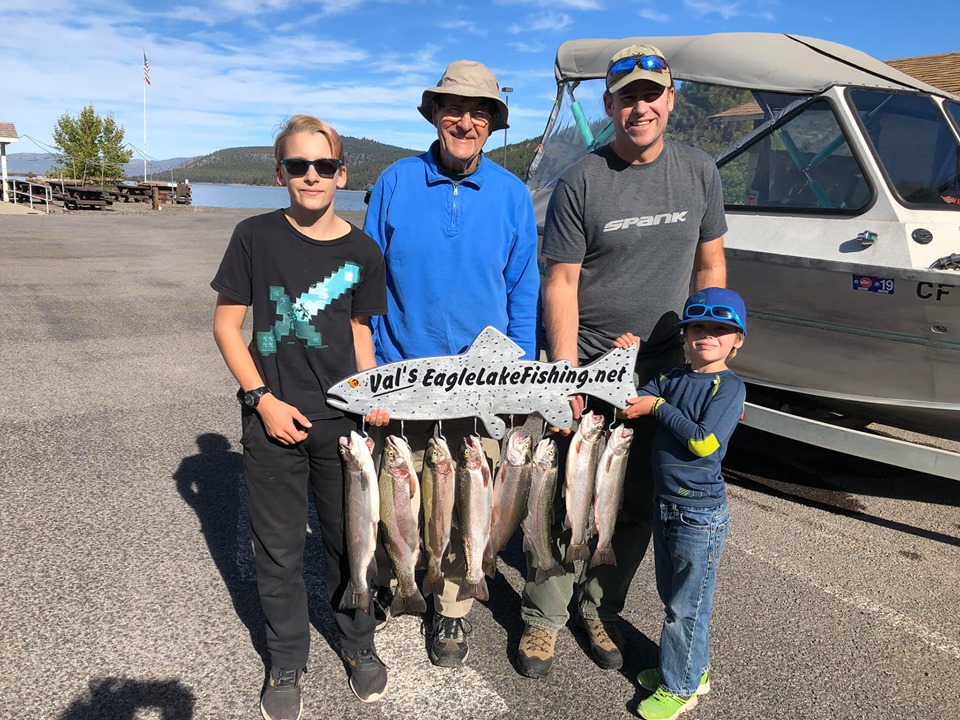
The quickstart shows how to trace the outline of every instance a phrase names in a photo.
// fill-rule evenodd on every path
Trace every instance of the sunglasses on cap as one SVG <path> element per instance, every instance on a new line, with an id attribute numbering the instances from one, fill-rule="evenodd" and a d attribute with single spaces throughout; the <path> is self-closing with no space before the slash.
<path id="1" fill-rule="evenodd" d="M 281 161 L 281 163 L 291 177 L 300 177 L 304 176 L 309 172 L 309 168 L 313 166 L 319 176 L 325 178 L 332 178 L 343 164 L 342 160 L 334 158 L 321 158 L 313 160 L 308 160 L 300 158 L 289 158 Z"/>
<path id="2" fill-rule="evenodd" d="M 643 70 L 654 72 L 660 72 L 667 71 L 668 67 L 665 58 L 659 55 L 643 54 L 622 58 L 614 62 L 607 71 L 607 77 L 615 79 L 628 74 L 638 67 Z"/>
<path id="3" fill-rule="evenodd" d="M 688 306 L 684 309 L 684 320 L 708 317 L 723 321 L 734 322 L 738 327 L 743 328 L 744 324 L 735 309 L 726 305 L 708 305 L 700 303 L 696 303 Z"/>

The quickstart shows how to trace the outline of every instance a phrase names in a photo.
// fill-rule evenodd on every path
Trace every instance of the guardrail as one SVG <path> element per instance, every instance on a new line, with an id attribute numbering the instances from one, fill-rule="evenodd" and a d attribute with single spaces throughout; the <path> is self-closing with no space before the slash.
<path id="1" fill-rule="evenodd" d="M 36 183 L 24 180 L 9 180 L 8 194 L 12 203 L 17 204 L 29 204 L 30 209 L 36 209 L 35 204 L 43 203 L 46 214 L 50 214 L 50 205 L 53 201 L 52 188 L 48 185 Z"/>

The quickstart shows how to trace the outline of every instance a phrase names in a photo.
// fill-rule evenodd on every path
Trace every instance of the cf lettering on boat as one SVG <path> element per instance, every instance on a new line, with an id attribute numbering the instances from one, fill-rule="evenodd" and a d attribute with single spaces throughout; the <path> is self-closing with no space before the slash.
<path id="1" fill-rule="evenodd" d="M 944 296 L 948 295 L 955 286 L 946 284 L 936 284 L 929 282 L 917 282 L 917 296 L 922 299 L 929 299 L 933 298 L 937 301 L 941 301 Z"/>

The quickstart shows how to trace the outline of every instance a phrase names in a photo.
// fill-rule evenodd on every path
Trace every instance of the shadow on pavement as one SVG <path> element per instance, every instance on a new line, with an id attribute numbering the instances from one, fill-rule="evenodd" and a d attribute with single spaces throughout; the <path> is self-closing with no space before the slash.
<path id="1" fill-rule="evenodd" d="M 265 663 L 269 665 L 263 617 L 260 607 L 255 578 L 253 551 L 249 542 L 241 543 L 238 533 L 240 516 L 246 516 L 246 496 L 243 481 L 242 454 L 231 451 L 229 441 L 221 434 L 207 433 L 196 437 L 199 453 L 183 459 L 173 476 L 180 494 L 197 515 L 208 549 L 230 595 L 235 611 L 248 630 L 253 646 Z"/>
<path id="2" fill-rule="evenodd" d="M 907 470 L 810 446 L 747 427 L 737 429 L 723 465 L 724 479 L 729 484 L 835 514 L 953 546 L 960 546 L 960 538 L 947 534 L 868 514 L 856 494 L 960 507 L 960 485 L 957 481 L 911 472 Z"/>
<path id="3" fill-rule="evenodd" d="M 150 716 L 168 720 L 190 720 L 194 716 L 195 696 L 191 689 L 177 680 L 159 681 L 144 681 L 126 678 L 106 677 L 89 680 L 89 692 L 74 700 L 72 704 L 58 716 L 56 720 L 133 720 L 144 715 L 140 711 L 146 709 L 154 711 Z"/>

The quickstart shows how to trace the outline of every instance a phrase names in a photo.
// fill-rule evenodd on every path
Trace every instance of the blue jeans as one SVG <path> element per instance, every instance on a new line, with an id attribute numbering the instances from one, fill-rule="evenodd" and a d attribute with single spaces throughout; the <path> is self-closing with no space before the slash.
<path id="1" fill-rule="evenodd" d="M 710 624 L 718 566 L 729 532 L 730 517 L 726 500 L 716 507 L 702 508 L 679 505 L 657 499 L 655 503 L 653 534 L 657 589 L 666 610 L 660 642 L 660 663 L 661 685 L 673 694 L 688 698 L 696 692 L 703 674 L 710 666 Z"/>

